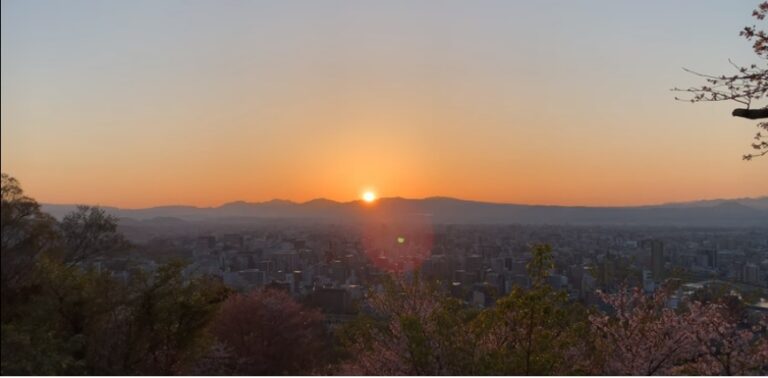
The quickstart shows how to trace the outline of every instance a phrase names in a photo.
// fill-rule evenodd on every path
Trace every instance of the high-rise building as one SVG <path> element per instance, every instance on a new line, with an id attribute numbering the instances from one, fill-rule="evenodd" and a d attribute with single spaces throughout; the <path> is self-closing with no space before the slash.
<path id="1" fill-rule="evenodd" d="M 655 289 L 655 283 L 652 278 L 650 272 L 646 270 L 643 270 L 642 275 L 642 280 L 643 288 L 646 293 L 650 293 L 654 291 Z"/>
<path id="2" fill-rule="evenodd" d="M 242 248 L 244 245 L 244 239 L 243 235 L 235 233 L 230 234 L 226 234 L 221 237 L 221 241 L 226 245 L 230 247 L 237 248 Z"/>
<path id="3" fill-rule="evenodd" d="M 710 250 L 705 250 L 701 252 L 706 258 L 706 262 L 708 268 L 715 269 L 718 267 L 718 254 L 717 250 L 713 249 L 708 249 Z"/>
<path id="4" fill-rule="evenodd" d="M 654 279 L 658 281 L 662 280 L 664 277 L 664 245 L 662 241 L 654 239 L 650 239 L 642 242 L 643 247 L 650 250 L 650 262 L 652 274 Z"/>
<path id="5" fill-rule="evenodd" d="M 700 264 L 704 265 L 708 268 L 713 269 L 717 269 L 719 263 L 718 258 L 718 254 L 716 249 L 706 249 L 699 251 L 699 258 Z"/>
<path id="6" fill-rule="evenodd" d="M 211 249 L 215 247 L 216 242 L 216 238 L 213 236 L 199 236 L 197 240 L 197 244 L 198 248 L 200 248 Z"/>
<path id="7" fill-rule="evenodd" d="M 481 255 L 473 254 L 465 257 L 465 270 L 471 272 L 480 272 L 483 267 L 483 258 Z"/>
<path id="8" fill-rule="evenodd" d="M 747 283 L 754 284 L 760 284 L 760 268 L 756 264 L 748 263 L 743 266 L 742 271 L 742 280 Z"/>

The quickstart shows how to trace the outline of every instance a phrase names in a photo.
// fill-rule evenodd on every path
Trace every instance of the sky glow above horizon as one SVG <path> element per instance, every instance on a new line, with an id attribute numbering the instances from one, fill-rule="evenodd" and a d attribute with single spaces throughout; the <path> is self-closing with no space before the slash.
<path id="1" fill-rule="evenodd" d="M 732 72 L 728 59 L 744 65 L 756 62 L 749 43 L 738 36 L 739 29 L 754 23 L 750 13 L 759 1 L 233 1 L 36 1 L 2 1 L 2 172 L 15 176 L 29 195 L 44 203 L 81 203 L 134 207 L 180 204 L 211 206 L 237 200 L 256 202 L 279 197 L 300 202 L 322 197 L 342 201 L 357 200 L 364 191 L 376 187 L 376 196 L 418 198 L 436 196 L 509 203 L 612 206 L 768 195 L 768 158 L 742 162 L 757 129 L 753 122 L 731 117 L 732 103 L 691 104 L 675 101 L 670 88 L 702 84 L 700 79 L 682 71 L 682 66 L 715 75 Z"/>

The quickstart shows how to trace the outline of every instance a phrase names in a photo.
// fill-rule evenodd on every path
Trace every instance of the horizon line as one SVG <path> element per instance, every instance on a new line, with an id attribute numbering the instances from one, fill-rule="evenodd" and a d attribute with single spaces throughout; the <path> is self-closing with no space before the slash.
<path id="1" fill-rule="evenodd" d="M 724 201 L 755 200 L 768 199 L 768 193 L 754 197 L 720 198 L 711 198 L 631 205 L 574 205 L 506 202 L 487 201 L 445 196 L 432 196 L 417 198 L 411 198 L 399 196 L 384 197 L 380 197 L 375 201 L 399 200 L 416 201 L 433 200 L 438 199 L 498 205 L 508 205 L 542 207 L 566 207 L 589 208 L 640 208 L 645 207 L 668 206 L 701 202 Z M 351 204 L 364 202 L 360 199 L 345 201 L 340 201 L 322 197 L 318 197 L 305 201 L 295 201 L 286 199 L 278 198 L 262 201 L 257 201 L 235 200 L 226 202 L 213 206 L 201 206 L 182 204 L 177 204 L 159 205 L 140 207 L 123 207 L 111 205 L 99 204 L 77 203 L 53 203 L 38 201 L 39 205 L 62 206 L 90 206 L 106 208 L 113 208 L 123 210 L 145 210 L 161 208 L 177 207 L 181 207 L 201 209 L 214 209 L 234 204 L 238 204 L 255 205 L 273 203 L 288 203 L 298 205 L 303 205 L 319 201 L 325 201 L 337 204 Z"/>

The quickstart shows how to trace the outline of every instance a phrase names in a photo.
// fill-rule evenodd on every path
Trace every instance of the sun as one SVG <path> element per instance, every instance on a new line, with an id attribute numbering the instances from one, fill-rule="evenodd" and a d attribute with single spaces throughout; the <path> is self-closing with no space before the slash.
<path id="1" fill-rule="evenodd" d="M 373 203 L 377 198 L 376 194 L 372 191 L 365 191 L 362 195 L 362 200 L 365 202 L 369 203 Z"/>

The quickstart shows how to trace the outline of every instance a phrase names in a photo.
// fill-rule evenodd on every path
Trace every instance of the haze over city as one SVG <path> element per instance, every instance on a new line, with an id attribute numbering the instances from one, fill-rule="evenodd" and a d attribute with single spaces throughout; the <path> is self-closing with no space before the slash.
<path id="1" fill-rule="evenodd" d="M 670 88 L 700 85 L 700 78 L 682 71 L 682 66 L 708 73 L 729 72 L 730 60 L 745 66 L 757 59 L 737 31 L 753 21 L 748 11 L 755 1 L 539 1 L 421 2 L 325 1 L 321 2 L 191 1 L 60 2 L 2 1 L 2 170 L 23 182 L 27 193 L 43 203 L 82 203 L 134 208 L 168 205 L 216 206 L 235 200 L 257 202 L 278 198 L 302 202 L 320 197 L 349 202 L 368 189 L 383 197 L 420 198 L 438 196 L 506 203 L 605 206 L 637 205 L 719 198 L 757 197 L 768 193 L 767 160 L 741 161 L 754 130 L 753 123 L 730 116 L 731 103 L 692 104 L 676 101 Z"/>
<path id="2" fill-rule="evenodd" d="M 0 124 L 0 376 L 768 376 L 768 0 L 294 0 L 0 0 Z"/>

